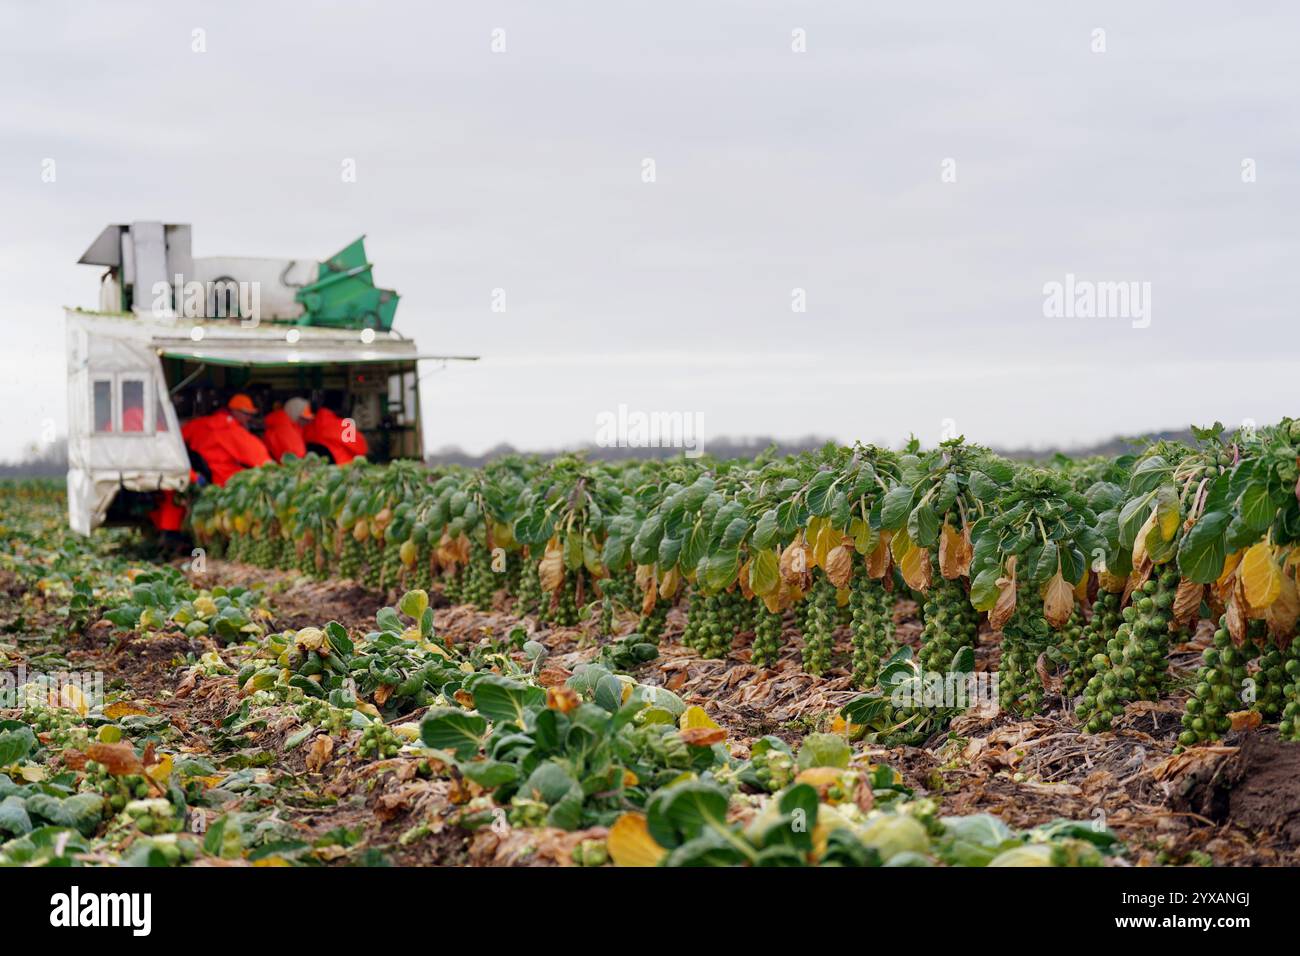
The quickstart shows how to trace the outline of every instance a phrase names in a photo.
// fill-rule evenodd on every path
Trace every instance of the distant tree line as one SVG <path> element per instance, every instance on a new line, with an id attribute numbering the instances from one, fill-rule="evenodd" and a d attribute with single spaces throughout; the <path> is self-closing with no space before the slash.
<path id="1" fill-rule="evenodd" d="M 0 462 L 0 479 L 7 478 L 15 479 L 45 477 L 63 477 L 67 470 L 67 438 L 58 438 L 46 446 L 30 445 L 24 456 L 17 461 Z"/>

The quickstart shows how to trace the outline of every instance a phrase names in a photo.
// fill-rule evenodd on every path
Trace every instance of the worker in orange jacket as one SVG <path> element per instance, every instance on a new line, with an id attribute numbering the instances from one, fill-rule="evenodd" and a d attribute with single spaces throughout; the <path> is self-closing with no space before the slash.
<path id="1" fill-rule="evenodd" d="M 182 505 L 176 503 L 174 491 L 168 489 L 155 493 L 155 506 L 147 515 L 154 527 L 160 531 L 179 532 L 182 528 L 187 509 Z"/>
<path id="2" fill-rule="evenodd" d="M 256 414 L 256 408 L 248 396 L 241 393 L 232 397 L 225 408 L 206 416 L 191 420 L 182 429 L 182 436 L 187 446 L 203 458 L 210 470 L 213 483 L 222 486 L 235 474 L 246 467 L 256 467 L 271 461 L 266 445 L 247 429 L 247 424 Z"/>
<path id="3" fill-rule="evenodd" d="M 304 440 L 308 445 L 315 444 L 326 448 L 336 465 L 348 464 L 353 458 L 368 455 L 368 443 L 364 435 L 351 419 L 340 419 L 337 414 L 325 407 L 321 407 L 316 412 L 313 420 L 306 422 L 303 431 Z"/>
<path id="4" fill-rule="evenodd" d="M 313 420 L 314 416 L 309 401 L 300 397 L 295 397 L 288 400 L 282 408 L 277 408 L 265 416 L 263 439 L 272 458 L 278 462 L 282 462 L 286 455 L 292 454 L 299 458 L 306 457 L 306 445 L 303 432 L 304 424 Z"/>

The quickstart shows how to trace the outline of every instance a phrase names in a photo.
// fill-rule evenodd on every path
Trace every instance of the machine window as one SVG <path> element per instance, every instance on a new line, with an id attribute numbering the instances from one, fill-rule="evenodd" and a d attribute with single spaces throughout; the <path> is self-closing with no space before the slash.
<path id="1" fill-rule="evenodd" d="M 144 382 L 140 380 L 122 380 L 121 385 L 122 433 L 139 433 L 145 430 L 144 415 L 145 411 L 144 398 Z"/>
<path id="2" fill-rule="evenodd" d="M 93 419 L 95 432 L 112 432 L 112 383 L 108 380 L 98 380 L 93 383 Z"/>

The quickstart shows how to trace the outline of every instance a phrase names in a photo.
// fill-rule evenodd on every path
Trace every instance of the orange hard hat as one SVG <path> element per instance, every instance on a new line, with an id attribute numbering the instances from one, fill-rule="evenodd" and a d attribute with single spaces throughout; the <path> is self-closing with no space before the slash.
<path id="1" fill-rule="evenodd" d="M 227 404 L 227 408 L 232 411 L 244 412 L 250 414 L 256 414 L 257 410 L 251 399 L 246 394 L 238 393 L 231 398 Z"/>

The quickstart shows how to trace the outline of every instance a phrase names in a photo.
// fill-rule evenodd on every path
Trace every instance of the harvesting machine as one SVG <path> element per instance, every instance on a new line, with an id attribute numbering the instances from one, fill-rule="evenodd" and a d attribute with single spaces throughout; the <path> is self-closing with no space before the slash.
<path id="1" fill-rule="evenodd" d="M 371 460 L 423 457 L 418 365 L 422 359 L 454 360 L 474 357 L 425 355 L 392 327 L 399 295 L 375 285 L 361 238 L 326 260 L 192 256 L 190 224 L 138 223 L 106 226 L 78 262 L 103 268 L 97 310 L 66 309 L 69 399 L 69 468 L 67 480 L 70 526 L 83 535 L 104 524 L 140 524 L 160 490 L 181 491 L 190 485 L 192 462 L 179 431 L 184 420 L 216 410 L 235 392 L 248 393 L 263 414 L 292 397 L 301 396 L 353 420 L 369 442 Z"/>

